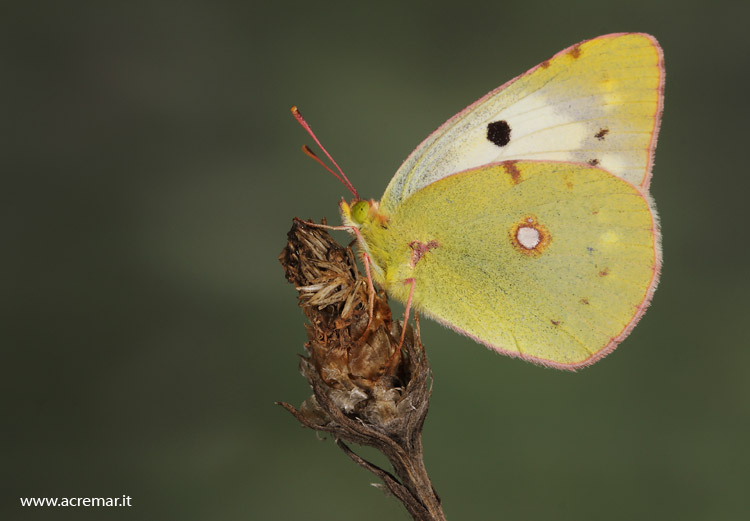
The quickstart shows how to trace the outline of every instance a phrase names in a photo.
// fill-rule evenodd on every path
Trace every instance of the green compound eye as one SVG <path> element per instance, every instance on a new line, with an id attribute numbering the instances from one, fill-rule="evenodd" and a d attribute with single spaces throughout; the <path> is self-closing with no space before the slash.
<path id="1" fill-rule="evenodd" d="M 352 206 L 351 211 L 351 217 L 353 221 L 359 224 L 363 223 L 366 219 L 369 213 L 370 205 L 368 201 L 361 201 L 363 200 L 357 202 Z"/>

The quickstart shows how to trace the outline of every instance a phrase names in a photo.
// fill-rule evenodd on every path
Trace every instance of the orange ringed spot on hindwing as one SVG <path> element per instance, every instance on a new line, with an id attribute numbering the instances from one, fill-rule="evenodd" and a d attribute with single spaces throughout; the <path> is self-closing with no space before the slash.
<path id="1" fill-rule="evenodd" d="M 516 250 L 523 254 L 528 256 L 537 257 L 541 255 L 551 241 L 551 236 L 546 227 L 541 224 L 535 216 L 531 215 L 527 215 L 511 227 L 509 234 L 511 243 Z"/>

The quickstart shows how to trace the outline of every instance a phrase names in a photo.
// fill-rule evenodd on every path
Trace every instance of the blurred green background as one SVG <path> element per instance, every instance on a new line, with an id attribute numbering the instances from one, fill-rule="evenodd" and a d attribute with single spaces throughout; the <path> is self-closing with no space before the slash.
<path id="1" fill-rule="evenodd" d="M 273 401 L 301 402 L 310 392 L 296 367 L 305 337 L 302 313 L 277 261 L 293 216 L 338 222 L 336 203 L 346 190 L 298 151 L 310 139 L 289 115 L 289 106 L 296 103 L 363 196 L 378 198 L 401 161 L 434 128 L 476 98 L 576 42 L 610 32 L 639 31 L 654 33 L 664 48 L 667 71 L 666 105 L 652 187 L 663 224 L 665 265 L 650 311 L 624 344 L 601 363 L 572 375 L 502 357 L 437 325 L 423 321 L 423 337 L 434 369 L 434 393 L 424 435 L 426 462 L 449 519 L 629 519 L 747 520 L 750 479 L 750 352 L 747 335 L 749 277 L 747 229 L 748 67 L 747 2 L 481 2 L 465 0 L 358 4 L 351 2 L 4 2 L 1 9 L 3 91 L 2 288 L 2 519 L 258 519 L 357 520 L 409 519 L 399 503 L 369 485 L 374 479 L 330 443 L 303 429 Z M 131 495 L 133 508 L 20 508 L 19 496 L 109 496 Z"/>

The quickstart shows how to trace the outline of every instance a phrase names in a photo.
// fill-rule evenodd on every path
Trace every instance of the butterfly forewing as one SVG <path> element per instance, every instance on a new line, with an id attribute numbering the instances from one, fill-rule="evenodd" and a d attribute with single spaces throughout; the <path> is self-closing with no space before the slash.
<path id="1" fill-rule="evenodd" d="M 658 43 L 650 35 L 631 33 L 602 36 L 571 47 L 487 95 L 452 118 L 424 141 L 407 159 L 394 176 L 380 203 L 383 213 L 393 212 L 397 206 L 422 188 L 453 173 L 500 161 L 526 159 L 577 162 L 601 167 L 647 192 L 662 108 L 664 73 L 662 53 Z"/>

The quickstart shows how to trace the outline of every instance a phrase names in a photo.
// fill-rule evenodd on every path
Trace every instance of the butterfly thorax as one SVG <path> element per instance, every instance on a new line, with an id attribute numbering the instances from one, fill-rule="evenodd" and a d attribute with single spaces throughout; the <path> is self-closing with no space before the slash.
<path id="1" fill-rule="evenodd" d="M 357 239 L 360 254 L 366 254 L 369 259 L 372 269 L 372 276 L 376 283 L 388 289 L 393 285 L 400 276 L 393 268 L 401 264 L 394 256 L 393 236 L 389 233 L 389 216 L 379 212 L 378 202 L 371 200 L 361 200 L 352 202 L 350 206 L 343 199 L 340 204 L 340 212 L 344 225 L 350 228 Z"/>

